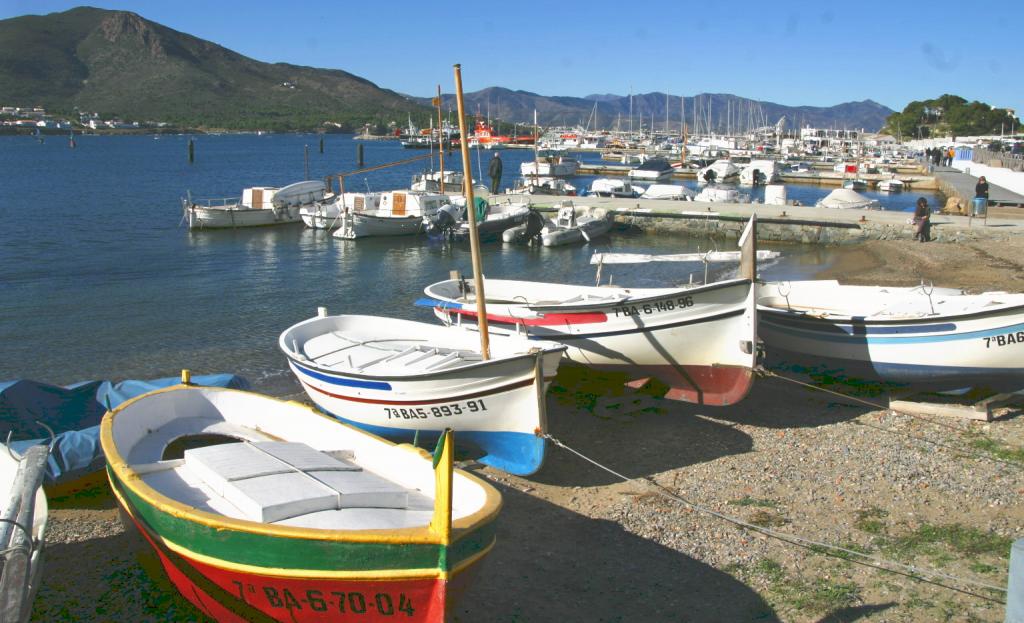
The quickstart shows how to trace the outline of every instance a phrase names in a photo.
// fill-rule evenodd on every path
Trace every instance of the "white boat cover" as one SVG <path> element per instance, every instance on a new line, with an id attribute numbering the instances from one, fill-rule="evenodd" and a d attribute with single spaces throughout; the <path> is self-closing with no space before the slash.
<path id="1" fill-rule="evenodd" d="M 850 189 L 840 188 L 833 191 L 827 196 L 816 203 L 817 207 L 822 207 L 840 209 L 877 209 L 880 207 L 878 201 L 866 197 Z"/>

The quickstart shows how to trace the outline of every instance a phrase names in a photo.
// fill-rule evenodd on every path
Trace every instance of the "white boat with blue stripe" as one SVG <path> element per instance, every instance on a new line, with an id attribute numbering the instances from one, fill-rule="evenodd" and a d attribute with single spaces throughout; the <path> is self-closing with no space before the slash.
<path id="1" fill-rule="evenodd" d="M 330 415 L 382 436 L 410 438 L 417 432 L 438 434 L 448 428 L 457 431 L 459 439 L 477 445 L 485 454 L 479 461 L 515 475 L 529 475 L 539 470 L 544 460 L 546 423 L 545 390 L 556 374 L 565 346 L 531 340 L 518 336 L 492 336 L 489 359 L 482 358 L 479 331 L 390 318 L 352 315 L 328 316 L 324 314 L 294 325 L 282 333 L 278 344 L 288 358 L 290 367 L 313 402 Z"/>
<path id="2" fill-rule="evenodd" d="M 766 346 L 770 365 L 810 365 L 847 378 L 908 385 L 927 389 L 950 389 L 976 386 L 1008 391 L 1024 389 L 1024 294 L 999 292 L 966 295 L 963 291 L 926 286 L 906 287 L 853 286 L 825 280 L 764 283 L 758 287 L 759 333 Z"/>

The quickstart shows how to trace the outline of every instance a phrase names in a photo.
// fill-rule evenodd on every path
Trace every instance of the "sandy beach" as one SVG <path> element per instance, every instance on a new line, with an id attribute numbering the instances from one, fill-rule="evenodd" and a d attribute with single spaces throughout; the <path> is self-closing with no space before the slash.
<path id="1" fill-rule="evenodd" d="M 633 480 L 625 482 L 564 449 L 552 446 L 546 466 L 532 478 L 518 478 L 472 464 L 466 467 L 495 483 L 505 497 L 497 544 L 454 617 L 461 622 L 618 621 L 1003 621 L 1005 593 L 952 579 L 929 583 L 795 546 L 734 525 L 662 495 L 646 479 L 695 504 L 772 529 L 988 585 L 1006 587 L 1009 542 L 1023 536 L 1024 510 L 1021 506 L 1024 422 L 1019 409 L 1006 409 L 991 423 L 934 417 L 912 417 L 872 406 L 885 398 L 862 390 L 855 399 L 817 391 L 780 378 L 760 378 L 746 400 L 730 408 L 705 408 L 653 398 L 569 365 L 561 371 L 548 397 L 551 434 L 566 445 Z M 150 578 L 144 567 L 154 564 L 135 536 L 123 532 L 112 497 L 101 487 L 85 495 L 53 500 L 43 583 L 32 612 L 34 621 L 194 621 L 201 617 L 163 581 Z M 983 290 L 1024 291 L 1024 239 L 996 243 L 924 244 L 901 241 L 869 242 L 839 249 L 839 260 L 818 275 L 850 283 L 884 285 L 933 285 Z"/>

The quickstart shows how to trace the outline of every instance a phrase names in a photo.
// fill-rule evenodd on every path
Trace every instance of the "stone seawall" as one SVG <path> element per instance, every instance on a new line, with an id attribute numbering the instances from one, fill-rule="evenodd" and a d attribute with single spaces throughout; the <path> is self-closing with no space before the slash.
<path id="1" fill-rule="evenodd" d="M 902 213 L 900 220 L 873 220 L 870 214 L 864 216 L 864 221 L 851 222 L 827 221 L 787 218 L 758 217 L 758 240 L 807 244 L 836 245 L 853 244 L 868 240 L 913 240 L 914 226 L 908 222 L 910 214 Z M 640 214 L 619 211 L 616 217 L 617 222 L 628 227 L 636 227 L 645 231 L 678 233 L 683 235 L 721 240 L 737 240 L 749 216 L 735 216 L 723 215 L 703 217 L 696 216 Z M 942 215 L 935 214 L 930 236 L 937 242 L 955 242 L 1004 239 L 1021 235 L 1017 228 L 987 227 L 980 220 L 965 227 Z"/>

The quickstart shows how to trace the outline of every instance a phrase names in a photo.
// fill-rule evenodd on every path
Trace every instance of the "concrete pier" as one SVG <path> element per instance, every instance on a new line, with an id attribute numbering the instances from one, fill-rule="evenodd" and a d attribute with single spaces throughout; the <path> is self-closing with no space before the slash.
<path id="1" fill-rule="evenodd" d="M 877 210 L 845 210 L 803 206 L 693 202 L 591 197 L 563 197 L 534 195 L 529 198 L 540 209 L 550 209 L 560 200 L 572 200 L 577 209 L 584 206 L 601 207 L 615 212 L 617 223 L 655 232 L 675 232 L 687 235 L 725 239 L 736 239 L 750 215 L 756 213 L 758 218 L 758 236 L 759 240 L 812 244 L 850 244 L 868 240 L 913 240 L 914 229 L 909 212 Z M 931 236 L 935 242 L 948 243 L 981 240 L 999 240 L 1024 235 L 1024 211 L 1017 217 L 991 217 L 986 220 L 936 213 L 932 215 Z M 497 195 L 491 199 L 498 202 L 507 196 Z"/>
<path id="2" fill-rule="evenodd" d="M 936 190 L 938 186 L 935 177 L 908 170 L 895 175 L 889 173 L 857 174 L 858 178 L 863 179 L 873 186 L 876 182 L 895 178 L 907 184 L 909 190 Z M 803 173 L 780 173 L 780 182 L 788 184 L 804 184 L 839 187 L 845 180 L 850 179 L 851 175 L 828 170 Z M 577 174 L 604 176 L 624 176 L 637 165 L 580 163 Z M 697 171 L 686 169 L 673 173 L 672 179 L 697 179 Z"/>
<path id="3" fill-rule="evenodd" d="M 969 206 L 974 196 L 978 177 L 952 167 L 934 167 L 934 174 L 939 185 L 938 189 L 947 197 L 957 196 L 963 204 Z M 993 206 L 1024 206 L 1024 196 L 992 183 L 989 179 L 989 204 Z"/>

